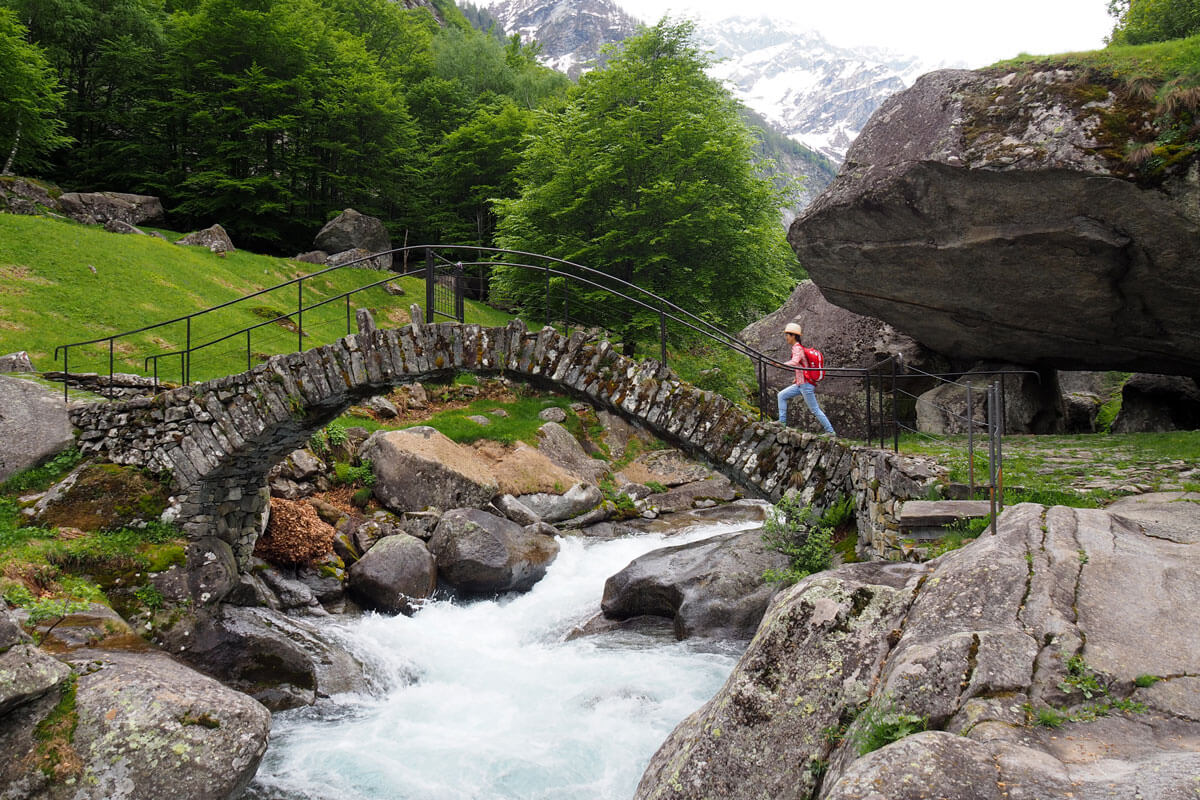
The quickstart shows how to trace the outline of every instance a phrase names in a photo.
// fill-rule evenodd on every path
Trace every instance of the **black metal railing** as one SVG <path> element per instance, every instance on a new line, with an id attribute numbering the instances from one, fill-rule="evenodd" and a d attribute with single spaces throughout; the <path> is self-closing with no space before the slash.
<path id="1" fill-rule="evenodd" d="M 749 359 L 753 365 L 760 413 L 773 418 L 775 400 L 769 388 L 769 369 L 794 369 L 703 318 L 640 286 L 578 263 L 534 253 L 468 245 L 437 246 L 412 245 L 369 256 L 314 272 L 194 313 L 106 337 L 62 345 L 55 349 L 55 359 L 62 351 L 65 397 L 72 349 L 107 343 L 110 387 L 115 373 L 116 344 L 120 339 L 183 323 L 183 348 L 145 355 L 142 371 L 152 374 L 157 387 L 164 363 L 178 359 L 179 383 L 193 382 L 195 354 L 242 338 L 247 370 L 254 366 L 254 337 L 266 328 L 288 324 L 295 335 L 296 350 L 305 350 L 306 314 L 338 302 L 345 304 L 345 333 L 353 333 L 352 297 L 403 277 L 423 277 L 425 288 L 425 318 L 431 322 L 441 318 L 464 321 L 465 270 L 476 267 L 488 268 L 498 265 L 540 273 L 545 279 L 543 322 L 548 325 L 560 324 L 568 334 L 574 326 L 609 317 L 601 332 L 609 336 L 638 309 L 657 319 L 658 360 L 666 366 L 671 327 L 689 337 L 702 337 Z M 889 432 L 892 449 L 898 450 L 901 431 L 920 433 L 915 421 L 910 425 L 900 414 L 901 403 L 929 402 L 903 388 L 913 380 L 948 385 L 969 373 L 928 373 L 902 363 L 892 355 L 868 367 L 824 367 L 827 376 L 861 380 L 865 399 L 866 439 L 886 449 Z M 296 288 L 296 309 L 200 342 L 193 334 L 196 319 L 291 286 Z M 388 255 L 406 264 L 413 253 L 424 253 L 424 267 L 402 272 L 387 272 L 384 278 L 314 302 L 305 303 L 305 282 Z M 1004 376 L 1022 371 L 1004 370 L 985 374 L 999 375 L 997 431 L 1003 433 Z M 620 303 L 590 304 L 582 297 L 586 289 L 599 290 Z M 969 460 L 974 465 L 974 435 L 981 425 L 972 418 L 967 421 Z M 966 385 L 969 418 L 973 413 L 973 387 Z M 962 417 L 948 408 L 943 413 Z M 981 426 L 990 438 L 992 429 Z"/>

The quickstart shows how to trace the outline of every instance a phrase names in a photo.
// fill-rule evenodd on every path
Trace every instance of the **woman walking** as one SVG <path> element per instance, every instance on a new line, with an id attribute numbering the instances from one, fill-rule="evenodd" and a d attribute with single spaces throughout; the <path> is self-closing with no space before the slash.
<path id="1" fill-rule="evenodd" d="M 816 400 L 813 381 L 819 377 L 813 367 L 802 343 L 803 327 L 795 322 L 786 324 L 784 332 L 791 349 L 791 358 L 786 364 L 791 367 L 796 367 L 794 383 L 783 388 L 778 394 L 778 408 L 779 422 L 786 426 L 788 401 L 798 395 L 803 396 L 808 407 L 828 435 L 835 435 L 833 427 Z"/>

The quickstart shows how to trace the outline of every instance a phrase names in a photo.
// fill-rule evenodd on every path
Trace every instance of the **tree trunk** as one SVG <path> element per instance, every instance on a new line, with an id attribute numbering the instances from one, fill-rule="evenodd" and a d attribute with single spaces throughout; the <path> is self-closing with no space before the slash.
<path id="1" fill-rule="evenodd" d="M 18 119 L 14 142 L 2 171 L 0 171 L 0 175 L 8 176 L 12 175 L 12 168 L 18 149 L 21 137 L 21 124 Z"/>

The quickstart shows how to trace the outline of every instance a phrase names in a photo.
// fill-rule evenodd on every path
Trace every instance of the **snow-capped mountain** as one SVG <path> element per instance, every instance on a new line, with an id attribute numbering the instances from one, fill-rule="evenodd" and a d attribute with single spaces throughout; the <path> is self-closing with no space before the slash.
<path id="1" fill-rule="evenodd" d="M 639 22 L 609 0 L 500 0 L 486 6 L 508 35 L 519 32 L 525 42 L 535 40 L 542 44 L 540 62 L 574 78 L 595 66 L 603 45 L 622 41 L 636 31 Z"/>
<path id="2" fill-rule="evenodd" d="M 919 58 L 891 53 L 874 48 L 845 48 L 832 45 L 819 33 L 792 21 L 733 17 L 719 22 L 701 21 L 697 27 L 697 40 L 721 59 L 709 70 L 713 76 L 726 82 L 736 97 L 792 138 L 840 163 L 851 143 L 876 108 L 892 94 L 910 86 L 917 76 L 940 66 L 923 63 Z M 519 32 L 524 39 L 542 42 L 542 63 L 575 77 L 595 65 L 601 45 L 620 41 L 633 33 L 640 22 L 611 0 L 494 0 L 488 7 L 507 33 Z"/>
<path id="3" fill-rule="evenodd" d="M 910 86 L 917 77 L 933 68 L 916 57 L 899 55 L 872 48 L 847 49 L 833 46 L 817 32 L 793 22 L 765 19 L 730 18 L 717 23 L 700 23 L 696 37 L 722 59 L 709 70 L 714 77 L 726 82 L 735 96 L 781 128 L 786 134 L 841 163 L 849 146 L 877 107 L 889 96 Z"/>

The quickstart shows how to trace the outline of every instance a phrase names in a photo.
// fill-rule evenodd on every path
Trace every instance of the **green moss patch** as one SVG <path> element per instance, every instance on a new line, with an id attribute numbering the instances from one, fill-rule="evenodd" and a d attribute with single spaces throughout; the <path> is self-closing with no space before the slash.
<path id="1" fill-rule="evenodd" d="M 88 465 L 80 471 L 74 484 L 57 501 L 50 503 L 40 520 L 44 525 L 75 528 L 86 531 L 109 531 L 157 519 L 168 504 L 167 489 L 162 483 L 139 470 L 110 464 Z"/>

